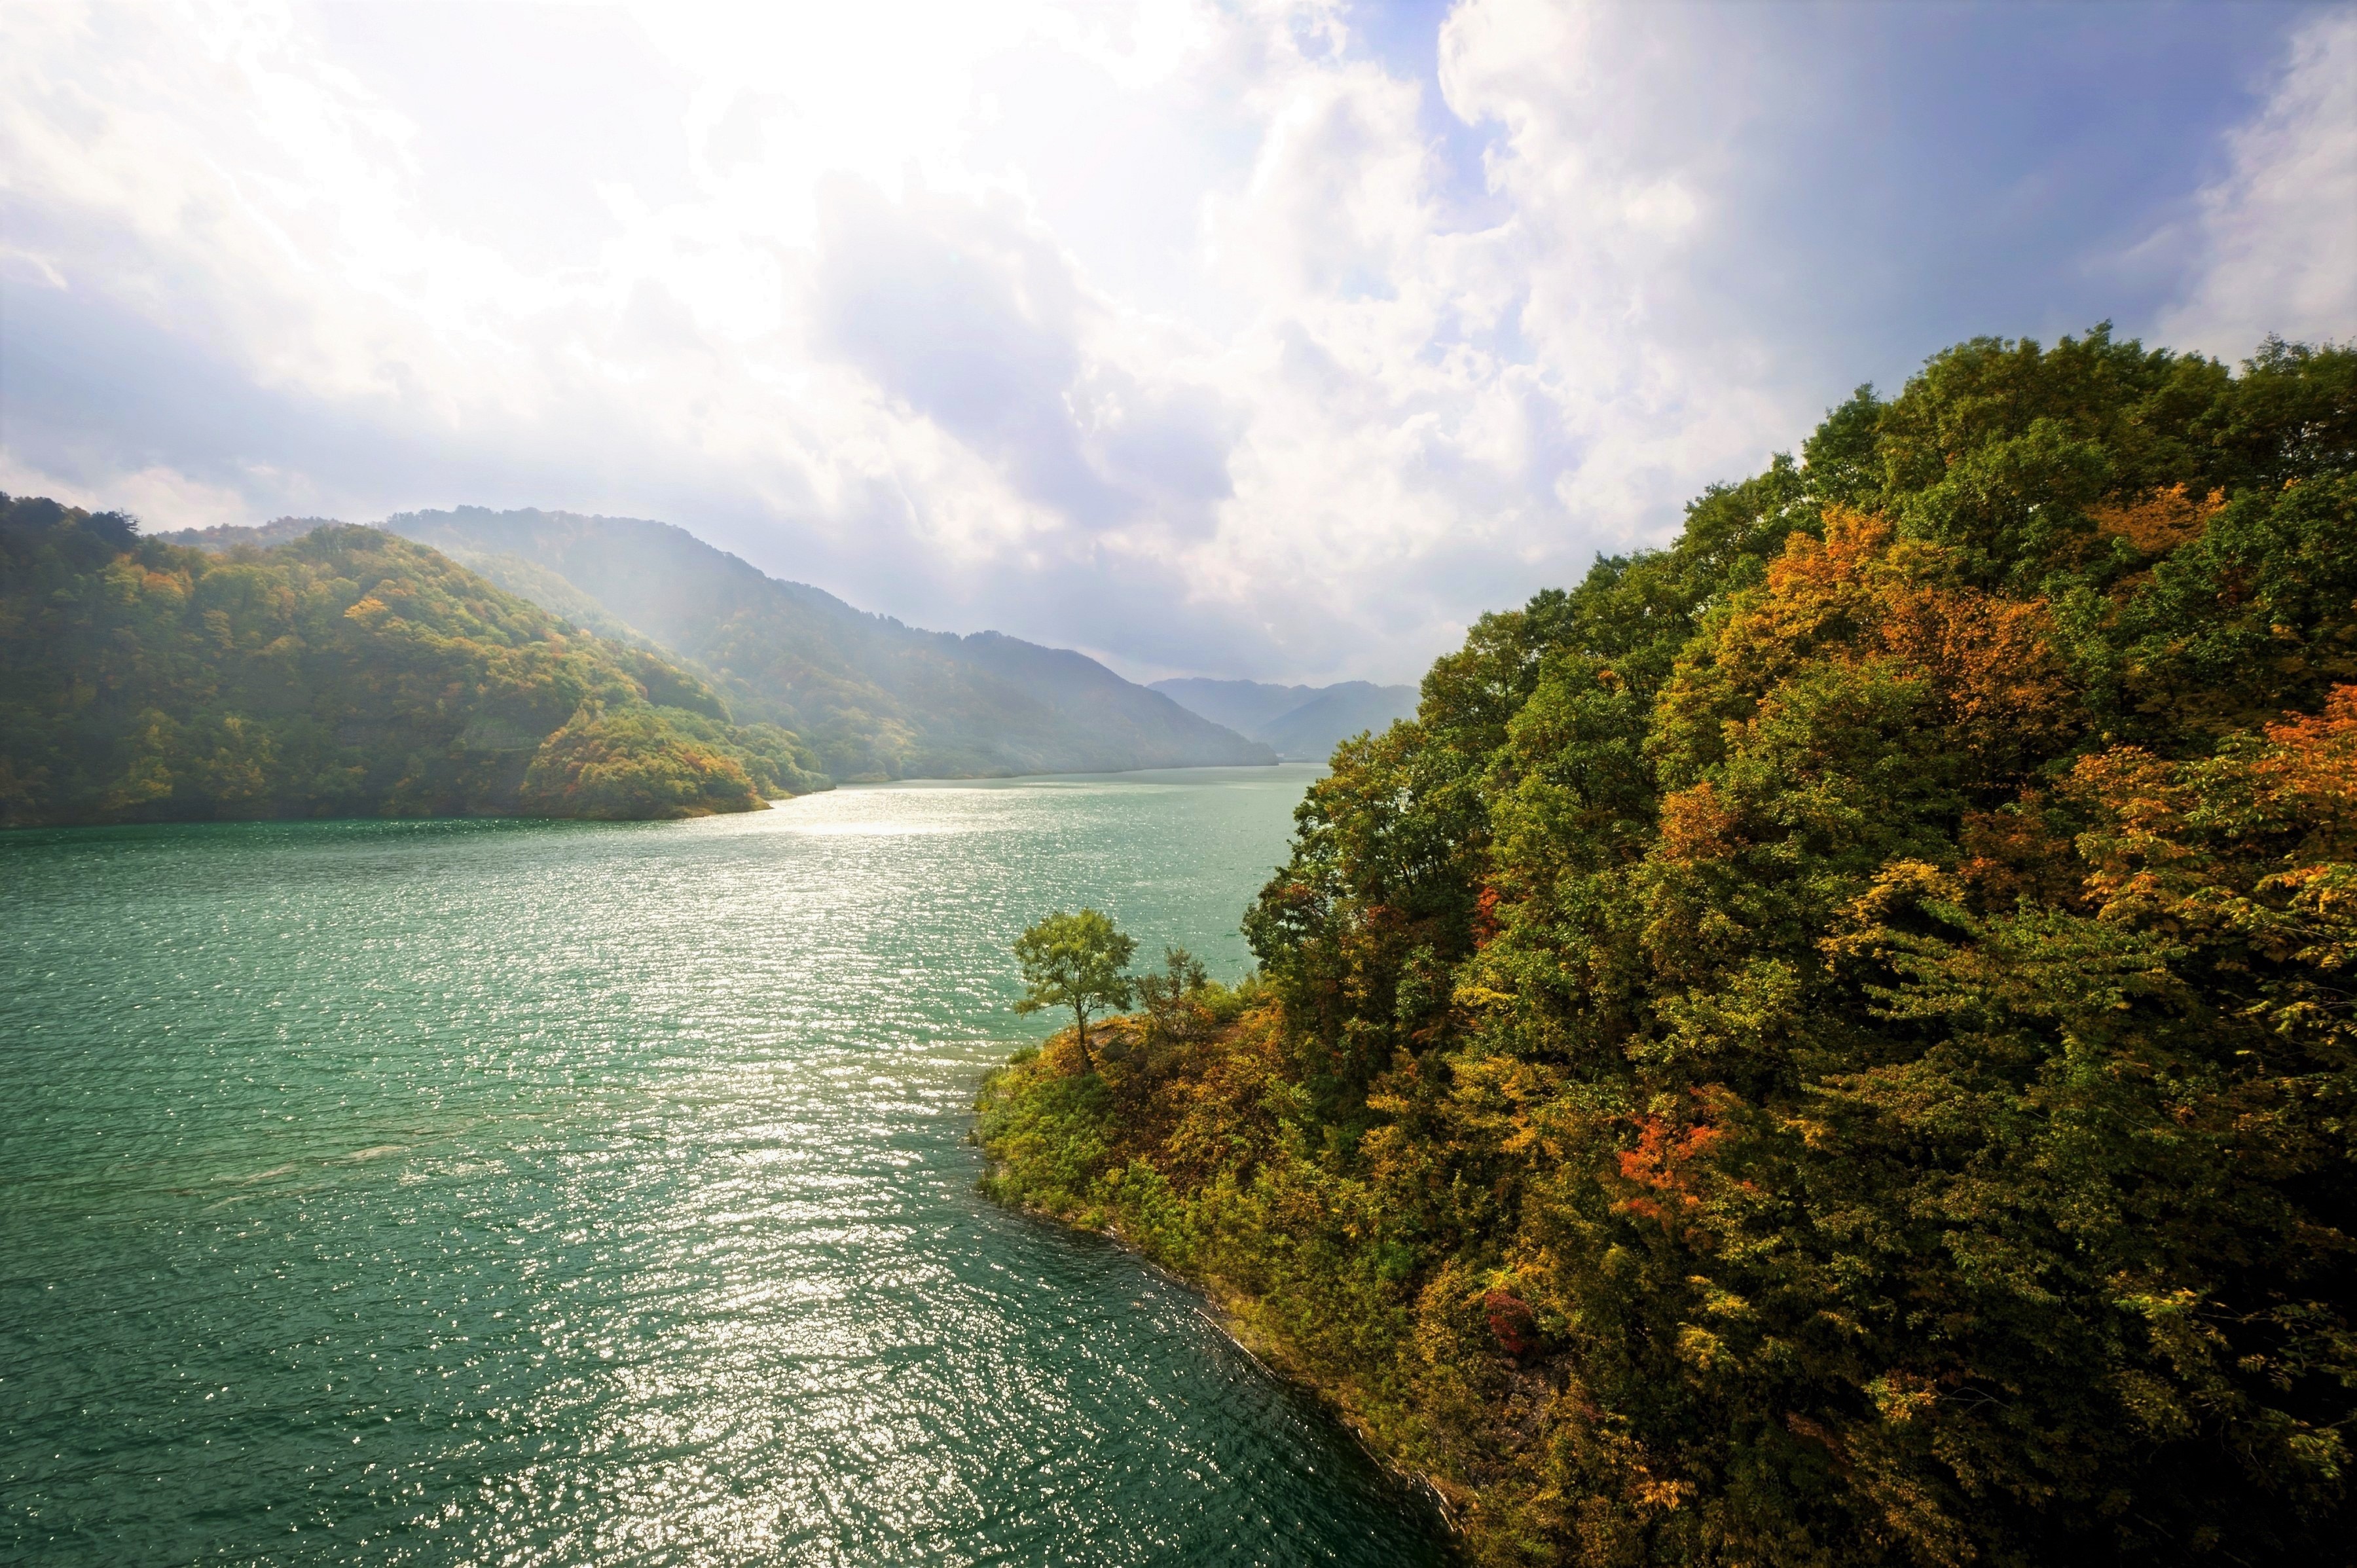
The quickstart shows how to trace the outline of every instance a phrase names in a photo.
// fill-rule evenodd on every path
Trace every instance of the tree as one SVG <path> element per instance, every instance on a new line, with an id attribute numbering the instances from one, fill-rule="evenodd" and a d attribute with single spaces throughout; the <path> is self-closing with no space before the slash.
<path id="1" fill-rule="evenodd" d="M 1132 983 L 1125 971 L 1135 949 L 1135 940 L 1120 932 L 1110 917 L 1086 907 L 1076 914 L 1057 911 L 1026 929 L 1013 945 L 1026 984 L 1025 995 L 1014 1004 L 1016 1012 L 1027 1015 L 1052 1007 L 1069 1006 L 1073 1010 L 1083 1065 L 1091 1065 L 1086 1027 L 1092 1011 L 1125 1006 L 1132 993 Z"/>
<path id="2" fill-rule="evenodd" d="M 1149 1016 L 1152 1036 L 1162 1041 L 1189 1037 L 1195 1031 L 1200 996 L 1211 985 L 1205 967 L 1183 947 L 1166 947 L 1163 973 L 1148 972 L 1136 981 L 1136 991 Z"/>

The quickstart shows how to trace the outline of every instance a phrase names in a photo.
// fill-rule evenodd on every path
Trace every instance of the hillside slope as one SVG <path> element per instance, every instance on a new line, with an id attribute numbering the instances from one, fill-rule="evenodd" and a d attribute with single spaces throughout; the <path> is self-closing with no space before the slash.
<path id="1" fill-rule="evenodd" d="M 1394 722 L 1413 716 L 1416 704 L 1415 688 L 1405 686 L 1381 686 L 1355 680 L 1332 685 L 1261 727 L 1254 735 L 1286 757 L 1324 760 L 1340 742 L 1363 733 L 1382 734 Z"/>
<path id="2" fill-rule="evenodd" d="M 1319 689 L 1305 685 L 1284 685 L 1243 680 L 1180 677 L 1152 682 L 1151 688 L 1167 695 L 1192 712 L 1248 736 L 1316 696 Z"/>
<path id="3" fill-rule="evenodd" d="M 1696 499 L 1673 548 L 1599 562 L 1583 583 L 1484 618 L 1426 676 L 1415 721 L 1340 749 L 1301 808 L 1291 854 L 1243 920 L 1261 969 L 1259 1006 L 1219 1033 L 1189 1029 L 1092 1063 L 1065 1045 L 1016 1062 L 986 1088 L 981 1133 L 1001 1196 L 1125 1236 L 1216 1288 L 1270 1354 L 1331 1393 L 1393 1457 L 1436 1478 L 1480 1563 L 1843 1568 L 2348 1563 L 2357 1366 L 2357 350 L 2268 345 L 2241 372 L 2095 333 L 2051 346 L 1980 338 L 1937 356 L 1888 403 L 1864 391 L 1763 473 Z"/>
<path id="4" fill-rule="evenodd" d="M 208 552 L 138 537 L 128 521 L 30 498 L 0 499 L 0 824 L 25 824 L 359 815 L 540 815 L 636 819 L 759 809 L 765 797 L 824 786 L 793 735 L 771 725 L 739 726 L 706 683 L 660 657 L 576 632 L 431 550 L 371 529 L 326 525 L 271 548 Z"/>
<path id="5" fill-rule="evenodd" d="M 1339 743 L 1364 732 L 1381 733 L 1396 721 L 1413 716 L 1417 703 L 1415 687 L 1352 681 L 1322 687 L 1199 678 L 1175 678 L 1153 682 L 1151 686 L 1191 711 L 1266 744 L 1286 760 L 1323 760 Z"/>
<path id="6" fill-rule="evenodd" d="M 393 516 L 383 527 L 442 550 L 523 596 L 576 617 L 585 599 L 613 624 L 697 664 L 741 714 L 783 725 L 807 739 L 827 771 L 838 778 L 973 777 L 1273 762 L 1273 752 L 1080 655 L 986 632 L 967 636 L 926 632 L 857 609 L 816 588 L 774 579 L 670 524 L 568 513 L 467 509 Z"/>

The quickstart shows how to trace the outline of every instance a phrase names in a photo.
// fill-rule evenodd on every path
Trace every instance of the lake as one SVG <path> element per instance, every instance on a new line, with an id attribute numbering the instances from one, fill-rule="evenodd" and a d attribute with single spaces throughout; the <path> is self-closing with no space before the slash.
<path id="1" fill-rule="evenodd" d="M 979 1197 L 970 1109 L 981 1073 L 1053 1022 L 1016 1018 L 1010 940 L 1040 913 L 1089 902 L 1114 913 L 1149 958 L 1181 941 L 1229 980 L 1248 963 L 1236 921 L 1283 849 L 1308 767 L 846 789 L 747 816 L 645 825 L 472 822 L 228 824 L 0 834 L 0 1557 L 21 1563 L 1411 1563 L 1441 1560 L 1433 1521 L 1335 1423 L 1226 1342 L 1192 1293 L 1116 1248 L 996 1208 Z"/>

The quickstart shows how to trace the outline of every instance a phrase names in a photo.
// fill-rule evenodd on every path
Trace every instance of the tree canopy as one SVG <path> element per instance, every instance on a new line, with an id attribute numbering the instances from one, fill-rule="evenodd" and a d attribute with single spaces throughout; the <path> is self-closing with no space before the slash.
<path id="1" fill-rule="evenodd" d="M 1865 388 L 1760 475 L 1705 492 L 1669 549 L 1601 560 L 1581 584 L 1486 618 L 1426 676 L 1416 719 L 1341 747 L 1300 809 L 1291 854 L 1245 917 L 1272 1001 L 1125 1098 L 1058 1097 L 1035 1060 L 993 1081 L 983 1131 L 1022 1123 L 1031 1154 L 1004 1155 L 999 1191 L 1124 1231 L 1222 1291 L 1270 1352 L 1332 1393 L 1396 1458 L 1434 1477 L 1484 1563 L 1863 1564 L 2324 1562 L 2346 1556 L 2349 1431 L 2357 1412 L 2357 352 L 2269 342 L 2236 372 L 2097 331 L 2054 344 L 1979 338 L 1941 353 L 1889 402 Z"/>
<path id="2" fill-rule="evenodd" d="M 1087 1025 L 1091 1014 L 1128 1004 L 1134 985 L 1126 972 L 1136 945 L 1134 939 L 1119 931 L 1110 916 L 1085 907 L 1077 913 L 1055 912 L 1027 929 L 1013 945 L 1025 984 L 1024 995 L 1014 1004 L 1016 1012 L 1026 1015 L 1051 1008 L 1070 1007 L 1074 1015 L 1077 1038 L 1083 1062 L 1088 1059 Z"/>

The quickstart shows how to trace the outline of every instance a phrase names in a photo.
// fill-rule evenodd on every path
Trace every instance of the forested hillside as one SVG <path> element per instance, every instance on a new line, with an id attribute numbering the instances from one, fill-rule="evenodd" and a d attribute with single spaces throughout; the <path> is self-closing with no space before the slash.
<path id="1" fill-rule="evenodd" d="M 673 525 L 553 511 L 464 509 L 393 516 L 385 528 L 448 553 L 511 591 L 606 632 L 638 635 L 703 671 L 740 714 L 788 726 L 807 739 L 825 770 L 838 778 L 971 777 L 1274 762 L 1275 754 L 1078 654 L 988 632 L 966 636 L 922 631 L 857 609 L 813 586 L 774 579 Z"/>
<path id="2" fill-rule="evenodd" d="M 758 809 L 764 797 L 824 786 L 797 737 L 773 725 L 738 726 L 707 685 L 655 655 L 575 631 L 433 552 L 375 530 L 329 526 L 265 551 L 247 546 L 222 555 L 141 538 L 129 521 L 29 498 L 0 502 L 0 824 L 360 815 L 521 814 L 614 818 L 667 817 Z"/>
<path id="3" fill-rule="evenodd" d="M 1291 856 L 1245 918 L 1263 973 L 1259 1005 L 1217 1033 L 1177 1031 L 1088 1072 L 1066 1041 L 993 1080 L 981 1123 L 1001 1195 L 1128 1236 L 1223 1294 L 1251 1337 L 1335 1398 L 1397 1461 L 1436 1477 L 1484 1563 L 2346 1563 L 2357 1347 L 2357 353 L 2269 344 L 2240 371 L 2096 333 L 2054 345 L 1979 339 L 1942 353 L 1889 403 L 1863 391 L 1761 475 L 1705 493 L 1670 549 L 1599 562 L 1580 585 L 1486 618 L 1425 679 L 1417 718 L 1340 750 L 1301 809 Z"/>

